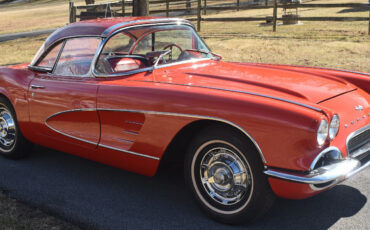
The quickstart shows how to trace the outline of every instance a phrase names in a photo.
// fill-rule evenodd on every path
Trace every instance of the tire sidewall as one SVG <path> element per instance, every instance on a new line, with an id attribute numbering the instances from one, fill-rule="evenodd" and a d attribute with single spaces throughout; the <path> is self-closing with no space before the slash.
<path id="1" fill-rule="evenodd" d="M 187 152 L 185 164 L 185 180 L 193 195 L 198 203 L 205 212 L 213 218 L 221 222 L 231 224 L 235 224 L 254 220 L 260 212 L 259 210 L 266 190 L 271 191 L 266 177 L 263 173 L 264 166 L 256 149 L 248 140 L 239 133 L 231 129 L 217 127 L 211 128 L 202 131 L 194 139 L 190 145 Z M 201 155 L 197 155 L 197 152 L 202 145 L 211 141 L 219 141 L 227 144 L 237 151 L 238 156 L 242 159 L 251 172 L 252 187 L 251 192 L 247 200 L 241 200 L 244 202 L 238 210 L 237 212 L 223 212 L 217 211 L 214 207 L 210 207 L 209 201 L 206 197 L 204 192 L 200 192 L 203 188 L 199 184 L 195 178 L 196 174 L 198 173 L 194 164 Z"/>
<path id="2" fill-rule="evenodd" d="M 252 173 L 250 169 L 250 165 L 248 161 L 238 148 L 230 143 L 224 140 L 218 140 L 214 139 L 204 143 L 200 146 L 194 154 L 191 164 L 191 179 L 193 187 L 199 198 L 208 208 L 215 212 L 223 214 L 230 215 L 236 213 L 245 208 L 245 207 L 250 201 L 254 188 L 254 182 Z M 243 162 L 248 170 L 249 175 L 251 180 L 251 183 L 247 190 L 247 194 L 240 201 L 235 204 L 226 206 L 221 204 L 209 197 L 207 193 L 204 189 L 201 181 L 199 176 L 197 175 L 200 171 L 200 162 L 207 153 L 207 149 L 214 147 L 212 146 L 223 147 L 232 150 Z"/>
<path id="3" fill-rule="evenodd" d="M 12 155 L 16 150 L 18 142 L 19 136 L 19 129 L 17 119 L 13 108 L 7 101 L 2 98 L 0 98 L 0 108 L 5 108 L 11 115 L 15 125 L 15 128 L 16 130 L 14 143 L 13 143 L 11 148 L 8 150 L 2 149 L 0 146 L 0 154 L 4 155 L 5 156 Z"/>

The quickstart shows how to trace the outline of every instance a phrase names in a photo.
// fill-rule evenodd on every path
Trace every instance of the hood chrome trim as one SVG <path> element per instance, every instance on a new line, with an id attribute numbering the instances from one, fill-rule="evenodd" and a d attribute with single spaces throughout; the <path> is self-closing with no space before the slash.
<path id="1" fill-rule="evenodd" d="M 350 73 L 358 74 L 368 76 L 370 76 L 370 73 L 361 72 L 348 70 L 331 68 L 320 67 L 310 66 L 291 65 L 276 64 L 268 63 L 257 63 L 239 62 L 232 62 L 230 63 L 247 64 L 255 65 L 268 66 L 276 66 L 291 67 L 306 68 L 313 69 L 326 70 L 343 72 Z"/>
<path id="2" fill-rule="evenodd" d="M 230 92 L 240 93 L 245 94 L 262 97 L 271 99 L 285 102 L 303 107 L 319 112 L 324 112 L 323 110 L 312 106 L 290 100 L 272 96 L 268 95 L 262 94 L 246 91 L 236 90 L 222 88 L 203 86 L 186 84 L 174 83 L 156 81 L 152 81 L 134 80 L 127 80 L 130 81 L 134 81 L 143 82 L 154 83 L 165 84 L 182 86 L 193 87 L 209 89 L 225 91 Z"/>

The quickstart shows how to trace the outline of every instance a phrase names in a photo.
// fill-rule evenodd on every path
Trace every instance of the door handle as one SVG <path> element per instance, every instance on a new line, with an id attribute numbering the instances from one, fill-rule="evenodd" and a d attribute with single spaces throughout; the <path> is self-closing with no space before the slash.
<path id="1" fill-rule="evenodd" d="M 31 85 L 30 87 L 33 89 L 43 89 L 46 87 L 39 85 Z"/>

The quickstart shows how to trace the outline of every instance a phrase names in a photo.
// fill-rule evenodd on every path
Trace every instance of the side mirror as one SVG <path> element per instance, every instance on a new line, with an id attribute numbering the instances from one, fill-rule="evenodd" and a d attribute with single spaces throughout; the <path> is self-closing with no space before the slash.
<path id="1" fill-rule="evenodd" d="M 217 58 L 217 61 L 221 61 L 222 60 L 222 56 L 214 53 L 212 51 L 211 54 Z"/>

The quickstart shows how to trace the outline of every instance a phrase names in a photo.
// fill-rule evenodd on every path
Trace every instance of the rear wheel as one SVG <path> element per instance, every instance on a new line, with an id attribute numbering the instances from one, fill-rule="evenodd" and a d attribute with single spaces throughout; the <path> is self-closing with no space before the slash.
<path id="1" fill-rule="evenodd" d="M 269 185 L 266 177 L 263 173 L 263 165 L 259 156 L 253 145 L 244 137 L 237 132 L 226 127 L 210 127 L 201 132 L 192 143 L 189 148 L 185 165 L 185 178 L 190 189 L 200 205 L 210 216 L 223 223 L 235 224 L 245 222 L 250 222 L 263 215 L 272 206 L 275 197 Z"/>
<path id="2" fill-rule="evenodd" d="M 13 108 L 8 101 L 3 98 L 0 98 L 0 154 L 6 157 L 16 159 L 24 157 L 29 154 L 31 144 L 25 139 L 19 129 L 16 118 L 15 113 Z"/>

